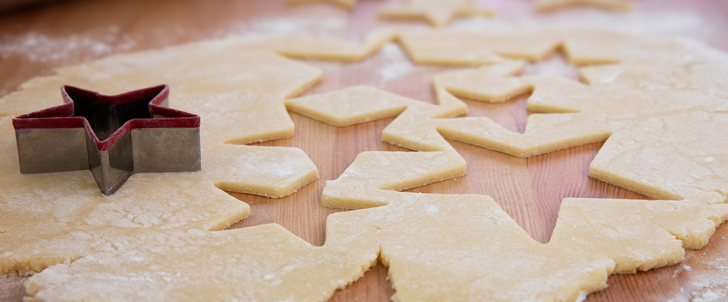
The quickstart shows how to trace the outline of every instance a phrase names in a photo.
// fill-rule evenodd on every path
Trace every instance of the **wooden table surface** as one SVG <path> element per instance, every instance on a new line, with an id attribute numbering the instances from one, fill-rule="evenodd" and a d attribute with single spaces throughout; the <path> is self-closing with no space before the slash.
<path id="1" fill-rule="evenodd" d="M 230 35 L 295 33 L 333 36 L 354 40 L 361 39 L 369 29 L 385 25 L 427 26 L 415 21 L 401 22 L 376 20 L 376 11 L 386 0 L 360 0 L 352 12 L 327 4 L 286 6 L 282 1 L 184 0 L 110 0 L 106 1 L 65 1 L 0 13 L 0 95 L 5 95 L 32 77 L 52 73 L 52 68 L 91 60 L 115 53 L 147 49 Z M 537 241 L 547 243 L 555 224 L 561 199 L 568 197 L 624 198 L 647 198 L 639 194 L 587 177 L 589 164 L 603 144 L 596 143 L 524 159 L 457 142 L 449 141 L 468 162 L 468 175 L 409 190 L 415 192 L 449 194 L 484 194 L 493 197 L 509 215 Z M 294 234 L 315 245 L 323 245 L 326 215 L 339 211 L 323 207 L 318 203 L 325 181 L 337 178 L 350 164 L 358 153 L 369 150 L 408 151 L 379 141 L 382 129 L 393 119 L 386 119 L 345 127 L 334 127 L 290 112 L 296 126 L 295 137 L 262 143 L 256 145 L 298 147 L 305 151 L 318 167 L 320 178 L 287 198 L 273 199 L 244 194 L 230 193 L 251 205 L 251 216 L 232 227 L 239 228 L 266 223 L 279 223 Z M 624 29 L 635 29 L 658 35 L 690 37 L 728 51 L 728 1 L 636 1 L 635 11 L 628 14 L 603 12 L 590 9 L 576 9 L 535 16 L 528 0 L 504 0 L 479 3 L 496 9 L 501 14 L 496 20 L 471 19 L 454 22 L 451 26 L 461 28 L 494 28 L 516 24 L 589 24 Z M 631 275 L 614 275 L 609 278 L 609 288 L 588 296 L 587 301 L 688 301 L 694 298 L 728 300 L 728 225 L 723 224 L 716 232 L 707 246 L 697 251 L 688 251 L 683 262 L 674 266 Z M 316 94 L 364 84 L 422 101 L 435 102 L 431 86 L 432 75 L 450 69 L 441 67 L 413 66 L 397 45 L 388 45 L 365 61 L 352 63 L 304 61 L 324 72 L 323 81 L 303 95 Z M 379 264 L 350 286 L 335 293 L 332 301 L 388 301 L 393 292 L 386 268 Z M 487 116 L 513 131 L 523 132 L 527 123 L 526 96 L 519 96 L 505 103 L 489 104 L 466 100 L 470 116 Z M 527 68 L 527 73 L 555 73 L 574 78 L 577 70 L 557 53 L 543 62 Z M 21 301 L 24 294 L 23 277 L 0 278 L 0 301 Z"/>

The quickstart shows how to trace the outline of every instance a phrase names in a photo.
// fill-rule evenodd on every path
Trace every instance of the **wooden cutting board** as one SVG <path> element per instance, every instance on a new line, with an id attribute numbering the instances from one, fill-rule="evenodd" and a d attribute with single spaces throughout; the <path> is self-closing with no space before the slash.
<path id="1" fill-rule="evenodd" d="M 0 14 L 0 95 L 5 95 L 32 77 L 52 73 L 52 68 L 91 60 L 115 53 L 147 49 L 236 34 L 267 33 L 295 33 L 333 36 L 356 40 L 362 38 L 369 29 L 384 25 L 407 25 L 427 27 L 418 22 L 385 22 L 376 19 L 376 8 L 391 1 L 362 1 L 351 11 L 325 4 L 287 6 L 281 1 L 110 0 L 106 1 L 71 1 L 36 6 Z M 466 144 L 449 141 L 468 162 L 468 175 L 409 190 L 413 192 L 448 194 L 484 194 L 493 197 L 507 213 L 537 241 L 547 243 L 555 224 L 561 199 L 568 197 L 622 198 L 647 198 L 639 194 L 587 177 L 589 165 L 603 144 L 595 143 L 525 159 L 518 158 Z M 409 151 L 380 142 L 381 132 L 392 118 L 345 127 L 334 127 L 290 112 L 297 129 L 294 137 L 256 145 L 297 147 L 305 151 L 318 167 L 320 178 L 287 198 L 271 199 L 245 194 L 230 194 L 251 205 L 251 216 L 231 227 L 238 228 L 276 222 L 313 245 L 323 245 L 326 215 L 340 211 L 323 207 L 318 203 L 325 181 L 337 178 L 360 152 L 373 150 L 392 151 Z M 571 10 L 535 17 L 529 0 L 484 1 L 481 5 L 495 8 L 502 15 L 496 21 L 470 20 L 456 22 L 453 26 L 486 28 L 522 22 L 600 22 L 606 25 L 643 27 L 656 34 L 688 36 L 702 40 L 717 48 L 728 50 L 728 1 L 637 1 L 636 12 L 629 14 L 613 14 L 587 9 Z M 686 301 L 695 298 L 725 297 L 728 293 L 728 226 L 722 224 L 706 247 L 697 251 L 688 251 L 683 262 L 674 266 L 631 275 L 614 275 L 609 278 L 609 288 L 588 296 L 587 301 L 665 300 Z M 413 66 L 397 46 L 388 46 L 364 61 L 352 63 L 303 61 L 324 71 L 323 81 L 303 95 L 317 94 L 357 85 L 369 85 L 421 101 L 435 103 L 431 86 L 432 75 L 452 68 Z M 378 264 L 352 285 L 335 293 L 331 301 L 387 301 L 394 293 L 385 268 Z M 524 132 L 528 115 L 525 95 L 500 104 L 489 104 L 466 100 L 470 116 L 487 116 L 512 131 Z M 0 278 L 0 301 L 21 301 L 24 294 L 23 277 Z M 535 72 L 556 72 L 574 77 L 575 71 L 558 54 L 529 69 Z"/>

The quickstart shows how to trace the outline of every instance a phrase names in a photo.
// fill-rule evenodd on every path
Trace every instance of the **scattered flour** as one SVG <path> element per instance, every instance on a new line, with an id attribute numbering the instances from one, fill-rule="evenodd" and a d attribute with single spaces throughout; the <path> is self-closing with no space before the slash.
<path id="1" fill-rule="evenodd" d="M 269 34 L 302 34 L 318 36 L 339 36 L 345 28 L 346 22 L 344 19 L 323 19 L 283 18 L 271 18 L 267 19 L 261 19 L 234 23 L 227 28 L 222 30 L 216 31 L 212 36 L 219 37 L 232 35 Z"/>
<path id="2" fill-rule="evenodd" d="M 410 62 L 404 61 L 400 62 L 389 64 L 385 65 L 378 70 L 381 81 L 386 82 L 396 79 L 409 73 L 413 71 L 414 69 L 413 65 Z"/>
<path id="3" fill-rule="evenodd" d="M 416 69 L 401 48 L 396 43 L 388 43 L 383 45 L 380 51 L 385 62 L 377 71 L 381 82 L 384 83 L 394 80 L 410 73 Z"/>
<path id="4" fill-rule="evenodd" d="M 5 34 L 0 37 L 0 58 L 5 58 L 12 55 L 17 55 L 26 60 L 30 61 L 50 64 L 56 66 L 68 65 L 108 55 L 114 52 L 120 29 L 114 25 L 90 30 L 82 33 L 62 36 L 54 36 L 32 31 L 15 34 Z"/>
<path id="5" fill-rule="evenodd" d="M 716 293 L 712 291 L 710 291 L 703 293 L 702 296 L 693 298 L 691 302 L 711 302 L 724 301 L 726 297 L 725 293 L 721 294 Z"/>

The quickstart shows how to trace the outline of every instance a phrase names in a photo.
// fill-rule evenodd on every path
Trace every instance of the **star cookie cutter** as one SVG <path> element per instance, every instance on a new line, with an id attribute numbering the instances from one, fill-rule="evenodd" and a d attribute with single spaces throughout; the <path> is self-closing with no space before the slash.
<path id="1" fill-rule="evenodd" d="M 21 174 L 28 174 L 85 170 L 90 169 L 103 195 L 112 195 L 135 173 L 152 172 L 182 172 L 199 171 L 201 167 L 200 134 L 200 116 L 168 107 L 169 85 L 160 85 L 111 96 L 71 86 L 63 85 L 61 91 L 65 104 L 12 118 L 15 130 Z"/>

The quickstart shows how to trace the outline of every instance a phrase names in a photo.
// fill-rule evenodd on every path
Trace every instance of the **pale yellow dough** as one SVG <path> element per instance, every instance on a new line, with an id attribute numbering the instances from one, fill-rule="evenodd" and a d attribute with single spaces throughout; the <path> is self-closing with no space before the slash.
<path id="1" fill-rule="evenodd" d="M 574 301 L 583 292 L 588 293 L 605 288 L 609 273 L 633 273 L 676 263 L 683 259 L 684 248 L 697 249 L 705 245 L 718 224 L 728 219 L 728 204 L 710 205 L 697 201 L 663 201 L 584 199 L 563 199 L 556 227 L 548 244 L 537 243 L 523 230 L 489 197 L 474 195 L 444 195 L 391 192 L 382 189 L 411 187 L 411 177 L 392 167 L 405 167 L 423 176 L 441 173 L 447 169 L 432 164 L 447 162 L 442 155 L 428 162 L 418 156 L 440 152 L 420 152 L 415 154 L 384 152 L 366 152 L 361 154 L 337 180 L 327 182 L 322 199 L 328 206 L 346 208 L 389 204 L 369 209 L 331 215 L 362 223 L 351 225 L 350 233 L 373 225 L 378 231 L 371 234 L 381 245 L 380 260 L 389 267 L 389 276 L 396 290 L 394 301 Z"/>
<path id="2" fill-rule="evenodd" d="M 684 256 L 684 249 L 702 249 L 719 224 L 728 219 L 725 185 L 728 181 L 728 107 L 726 103 L 726 55 L 703 47 L 674 41 L 600 31 L 517 30 L 494 33 L 420 32 L 399 34 L 400 41 L 417 63 L 487 66 L 437 75 L 433 82 L 439 105 L 426 104 L 368 87 L 354 87 L 325 94 L 282 100 L 319 77 L 315 72 L 279 92 L 275 104 L 334 125 L 345 125 L 398 115 L 384 131 L 381 140 L 422 152 L 363 152 L 337 180 L 327 182 L 321 197 L 324 206 L 357 210 L 328 216 L 326 245 L 312 248 L 280 227 L 271 225 L 213 233 L 160 223 L 158 227 L 127 227 L 120 233 L 102 223 L 101 232 L 69 233 L 78 242 L 102 243 L 90 255 L 72 263 L 52 267 L 30 278 L 26 286 L 33 298 L 46 301 L 90 300 L 118 301 L 137 300 L 270 300 L 323 301 L 336 289 L 356 280 L 377 259 L 389 267 L 390 279 L 396 289 L 394 301 L 574 301 L 605 287 L 608 274 L 636 272 L 678 263 Z M 465 174 L 465 162 L 442 136 L 525 157 L 609 138 L 591 165 L 590 175 L 663 200 L 563 199 L 551 241 L 545 245 L 534 241 L 488 196 L 420 194 L 394 192 Z M 466 106 L 453 95 L 500 103 L 514 95 L 531 91 L 528 109 L 556 114 L 532 114 L 525 134 L 512 133 L 486 118 L 448 118 L 465 113 Z M 539 60 L 560 47 L 575 64 L 616 63 L 581 69 L 585 84 L 550 76 L 514 77 L 525 63 L 513 59 Z M 274 39 L 240 46 L 240 57 L 275 51 L 281 42 Z M 354 48 L 333 51 L 310 44 L 302 48 L 313 57 L 336 58 L 336 53 L 352 54 Z M 119 221 L 127 213 L 109 209 L 93 219 Z M 435 41 L 440 38 L 452 49 L 467 49 L 449 55 Z M 94 184 L 78 173 L 77 179 L 91 191 Z M 144 179 L 135 175 L 123 189 L 136 185 Z M 49 239 L 33 242 L 38 249 L 54 242 Z M 107 65 L 123 74 L 125 63 Z M 268 77 L 239 77 L 236 81 L 276 78 Z M 28 237 L 50 230 L 46 228 L 26 232 Z M 110 239 L 94 240 L 105 232 L 113 234 Z M 171 174 L 151 174 L 146 177 L 178 177 Z M 63 203 L 57 209 L 78 213 Z M 179 219 L 176 212 L 162 219 Z M 185 188 L 195 185 L 174 183 Z M 235 140 L 226 136 L 215 140 Z"/>
<path id="3" fill-rule="evenodd" d="M 32 298 L 25 301 L 262 301 L 325 301 L 338 288 L 342 288 L 357 279 L 376 262 L 379 245 L 372 239 L 348 230 L 349 221 L 336 217 L 328 219 L 327 242 L 323 247 L 314 247 L 277 225 L 271 224 L 254 227 L 217 232 L 192 231 L 142 231 L 131 240 L 139 241 L 139 247 L 132 249 L 123 248 L 91 255 L 73 263 L 54 266 L 31 278 L 25 289 Z M 360 232 L 373 232 L 374 228 L 370 227 Z"/>
<path id="4" fill-rule="evenodd" d="M 713 203 L 725 203 L 728 196 L 728 158 L 724 151 L 728 146 L 728 119 L 725 114 L 728 110 L 728 59 L 725 54 L 687 42 L 600 31 L 544 31 L 509 32 L 512 43 L 494 44 L 486 51 L 520 44 L 525 51 L 520 55 L 510 52 L 509 57 L 533 59 L 534 55 L 545 56 L 541 51 L 561 47 L 574 64 L 613 63 L 608 65 L 581 68 L 583 84 L 555 76 L 510 77 L 520 71 L 522 63 L 503 59 L 496 63 L 478 68 L 435 75 L 434 82 L 437 91 L 445 91 L 456 96 L 488 102 L 502 102 L 516 95 L 532 91 L 527 106 L 528 110 L 556 114 L 536 114 L 529 117 L 525 133 L 513 133 L 485 117 L 446 119 L 398 118 L 392 124 L 413 120 L 402 127 L 416 130 L 395 133 L 385 128 L 382 138 L 386 142 L 420 151 L 443 150 L 440 143 L 425 143 L 419 138 L 435 131 L 444 137 L 523 157 L 531 156 L 566 148 L 609 139 L 591 166 L 591 176 L 658 199 L 693 199 Z M 469 33 L 440 31 L 431 33 L 403 34 L 402 41 L 410 52 L 435 63 L 448 63 L 439 59 L 443 54 L 432 45 L 431 41 L 450 36 L 449 46 L 458 49 L 473 49 L 472 41 L 497 40 L 507 33 Z M 477 65 L 485 63 L 475 55 L 462 62 Z"/>
<path id="5" fill-rule="evenodd" d="M 535 0 L 534 4 L 537 11 L 542 12 L 556 10 L 574 6 L 590 6 L 602 9 L 622 11 L 626 11 L 631 9 L 631 0 Z"/>
<path id="6" fill-rule="evenodd" d="M 480 8 L 474 5 L 471 0 L 449 0 L 445 1 L 437 0 L 405 0 L 403 5 L 385 7 L 379 10 L 379 16 L 383 18 L 405 19 L 412 18 L 417 18 L 427 20 L 432 26 L 441 27 L 447 25 L 453 18 L 458 17 L 481 16 L 491 17 L 495 16 L 495 11 L 488 9 Z"/>
<path id="7" fill-rule="evenodd" d="M 413 61 L 418 64 L 425 64 L 459 66 L 474 66 L 504 62 L 504 57 L 537 61 L 542 59 L 559 47 L 557 35 L 545 35 L 542 31 L 523 29 L 525 30 L 514 30 L 486 32 L 452 31 L 448 30 L 428 31 L 404 31 L 400 33 L 399 40 Z"/>
<path id="8" fill-rule="evenodd" d="M 307 59 L 333 60 L 346 61 L 358 61 L 364 59 L 369 56 L 377 50 L 384 44 L 396 39 L 399 32 L 395 29 L 377 29 L 369 33 L 361 44 L 357 45 L 340 39 L 289 35 L 264 39 L 258 43 L 254 43 L 256 48 L 267 49 L 274 51 L 279 54 L 294 58 Z"/>
<path id="9" fill-rule="evenodd" d="M 401 193 L 385 190 L 407 188 L 432 181 L 432 175 L 449 175 L 453 167 L 465 164 L 452 152 L 367 152 L 360 154 L 339 179 L 327 183 L 323 197 L 329 206 L 348 208 L 377 207 L 329 215 L 327 222 L 327 242 L 322 248 L 312 247 L 281 228 L 273 225 L 213 233 L 195 231 L 155 233 L 151 232 L 140 238 L 151 246 L 141 250 L 123 249 L 95 254 L 70 264 L 52 267 L 29 279 L 27 286 L 29 294 L 43 301 L 96 300 L 115 301 L 158 300 L 214 300 L 322 301 L 328 298 L 334 289 L 352 282 L 378 259 L 389 267 L 389 274 L 396 290 L 394 301 L 527 301 L 573 301 L 583 294 L 603 289 L 610 273 L 631 273 L 674 264 L 682 260 L 685 248 L 700 248 L 706 243 L 718 224 L 728 219 L 728 205 L 709 205 L 700 202 L 587 199 L 564 199 L 551 241 L 547 245 L 536 242 L 511 219 L 492 199 L 486 196 Z"/>
<path id="10" fill-rule="evenodd" d="M 113 250 L 119 246 L 131 244 L 130 236 L 141 231 L 186 230 L 221 230 L 248 216 L 250 212 L 248 205 L 226 194 L 223 190 L 262 195 L 275 198 L 289 195 L 305 184 L 317 178 L 317 169 L 304 152 L 295 148 L 235 146 L 223 143 L 246 143 L 292 136 L 294 126 L 285 109 L 284 100 L 318 81 L 322 75 L 319 71 L 268 52 L 241 52 L 240 44 L 233 40 L 194 44 L 158 51 L 152 51 L 116 56 L 85 64 L 58 69 L 56 75 L 36 78 L 20 86 L 20 90 L 0 99 L 0 114 L 5 116 L 0 123 L 0 213 L 0 275 L 33 273 L 58 263 L 66 263 L 95 252 Z M 135 174 L 114 196 L 104 197 L 98 189 L 89 171 L 20 175 L 14 133 L 10 119 L 14 116 L 61 104 L 60 86 L 65 84 L 77 86 L 107 94 L 114 94 L 164 83 L 171 86 L 170 103 L 172 107 L 201 115 L 202 171 L 186 173 L 151 173 Z"/>

